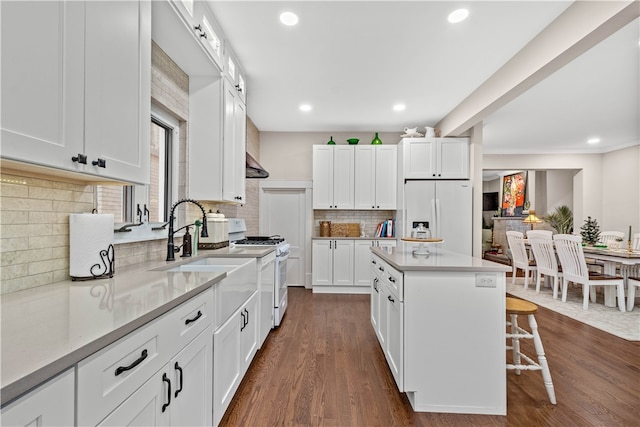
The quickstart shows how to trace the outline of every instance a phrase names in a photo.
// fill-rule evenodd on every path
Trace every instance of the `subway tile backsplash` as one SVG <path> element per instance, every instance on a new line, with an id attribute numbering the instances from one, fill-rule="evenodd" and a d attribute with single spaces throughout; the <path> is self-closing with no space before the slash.
<path id="1" fill-rule="evenodd" d="M 341 210 L 337 211 L 333 210 L 314 210 L 313 236 L 319 236 L 319 221 L 330 221 L 333 223 L 359 223 L 364 220 L 365 226 L 365 232 L 367 237 L 373 237 L 375 233 L 378 224 L 388 219 L 395 219 L 396 211 L 380 210 Z"/>

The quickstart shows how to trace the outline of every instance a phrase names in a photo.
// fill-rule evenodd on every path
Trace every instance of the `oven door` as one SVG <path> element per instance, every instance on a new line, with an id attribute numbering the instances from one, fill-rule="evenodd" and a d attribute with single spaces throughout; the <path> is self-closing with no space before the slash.
<path id="1" fill-rule="evenodd" d="M 288 302 L 287 275 L 287 260 L 290 254 L 286 253 L 281 256 L 276 257 L 274 304 L 274 326 L 278 327 L 280 324 L 286 310 Z"/>

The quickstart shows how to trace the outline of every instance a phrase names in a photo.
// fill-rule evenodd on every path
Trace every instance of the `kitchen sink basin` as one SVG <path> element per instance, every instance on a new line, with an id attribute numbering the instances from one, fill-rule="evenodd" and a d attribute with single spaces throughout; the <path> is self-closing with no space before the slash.
<path id="1" fill-rule="evenodd" d="M 184 264 L 169 268 L 164 267 L 159 270 L 170 272 L 206 272 L 219 273 L 230 272 L 247 263 L 247 259 L 223 258 L 203 258 Z"/>

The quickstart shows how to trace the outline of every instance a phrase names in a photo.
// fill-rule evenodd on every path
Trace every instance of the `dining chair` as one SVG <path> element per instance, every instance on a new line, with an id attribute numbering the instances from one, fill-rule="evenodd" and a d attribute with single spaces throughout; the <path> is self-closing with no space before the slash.
<path id="1" fill-rule="evenodd" d="M 613 242 L 619 239 L 624 239 L 624 234 L 623 232 L 613 231 L 604 231 L 599 234 L 601 235 L 600 236 L 598 242 L 605 245 L 609 246 L 611 242 Z"/>
<path id="2" fill-rule="evenodd" d="M 638 277 L 632 276 L 628 277 L 627 282 L 628 289 L 627 300 L 627 311 L 632 311 L 634 307 L 635 302 L 636 288 L 640 288 L 640 274 Z"/>
<path id="3" fill-rule="evenodd" d="M 517 271 L 519 269 L 523 270 L 524 274 L 524 289 L 526 290 L 528 286 L 529 275 L 536 272 L 536 265 L 535 260 L 530 260 L 524 242 L 524 237 L 523 233 L 516 231 L 508 231 L 506 232 L 508 244 L 512 257 L 512 285 L 515 284 L 515 280 Z"/>
<path id="4" fill-rule="evenodd" d="M 632 250 L 636 251 L 640 251 L 640 233 L 636 233 L 633 235 L 632 244 Z"/>
<path id="5" fill-rule="evenodd" d="M 536 292 L 539 294 L 542 275 L 545 275 L 545 284 L 547 284 L 549 277 L 553 279 L 552 285 L 553 299 L 557 299 L 558 287 L 559 282 L 562 289 L 562 301 L 566 302 L 567 291 L 566 287 L 561 280 L 562 276 L 562 269 L 559 268 L 553 243 L 552 233 L 542 230 L 527 231 L 527 238 L 533 252 L 537 269 Z"/>
<path id="6" fill-rule="evenodd" d="M 555 234 L 553 238 L 560 261 L 563 273 L 563 280 L 565 289 L 570 281 L 583 285 L 583 310 L 588 310 L 589 299 L 595 303 L 596 299 L 595 286 L 617 286 L 617 291 L 618 307 L 621 312 L 625 312 L 624 287 L 624 282 L 623 278 L 619 276 L 601 275 L 589 275 L 584 254 L 582 247 L 582 240 L 581 236 L 577 236 L 565 234 Z"/>

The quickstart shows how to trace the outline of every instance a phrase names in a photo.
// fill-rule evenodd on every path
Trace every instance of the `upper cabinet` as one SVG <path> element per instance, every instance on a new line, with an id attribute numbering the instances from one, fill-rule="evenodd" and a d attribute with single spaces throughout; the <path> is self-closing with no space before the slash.
<path id="1" fill-rule="evenodd" d="M 151 39 L 151 2 L 52 2 L 1 2 L 3 68 L 1 87 L 4 104 L 12 107 L 2 109 L 2 158 L 144 185 L 149 181 L 149 138 Z M 25 21 L 38 31 L 23 31 Z"/>
<path id="2" fill-rule="evenodd" d="M 340 145 L 313 145 L 313 209 L 354 209 L 354 180 L 355 176 L 354 159 L 354 146 Z"/>
<path id="3" fill-rule="evenodd" d="M 364 145 L 355 147 L 355 209 L 375 209 L 392 210 L 396 209 L 397 155 L 397 145 Z"/>
<path id="4" fill-rule="evenodd" d="M 189 182 L 188 191 L 189 197 L 199 200 L 224 201 L 239 203 L 245 203 L 246 137 L 246 109 L 235 88 L 226 77 L 192 77 L 189 81 L 190 88 L 189 105 L 190 116 L 189 125 Z"/>
<path id="5" fill-rule="evenodd" d="M 241 67 L 239 62 L 229 43 L 225 43 L 224 54 L 224 74 L 230 81 L 233 85 L 243 103 L 246 103 L 246 82 L 244 72 Z"/>
<path id="6" fill-rule="evenodd" d="M 407 138 L 402 141 L 404 169 L 404 179 L 469 179 L 469 140 L 465 138 Z"/>
<path id="7" fill-rule="evenodd" d="M 193 34 L 202 48 L 219 69 L 223 70 L 223 44 L 222 33 L 219 27 L 204 1 L 184 0 L 171 0 L 172 5 L 181 17 L 184 23 Z"/>

